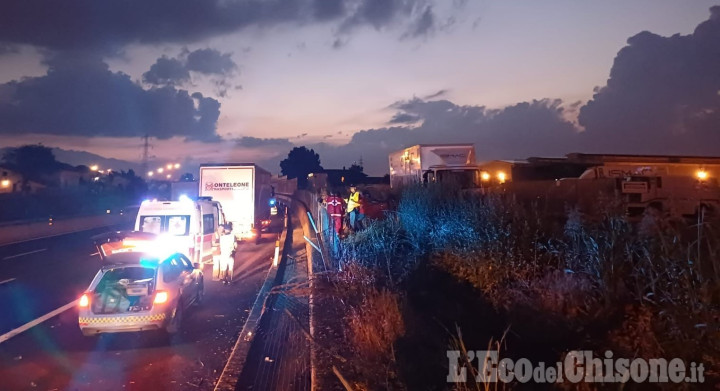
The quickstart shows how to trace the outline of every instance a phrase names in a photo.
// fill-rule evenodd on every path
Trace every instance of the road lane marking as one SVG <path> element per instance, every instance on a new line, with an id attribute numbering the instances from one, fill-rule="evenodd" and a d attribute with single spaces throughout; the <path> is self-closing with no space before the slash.
<path id="1" fill-rule="evenodd" d="M 7 279 L 3 281 L 0 281 L 0 285 L 2 285 L 9 282 L 16 280 L 15 278 L 9 278 L 11 279 Z"/>
<path id="2" fill-rule="evenodd" d="M 96 252 L 89 255 L 90 256 L 94 256 L 99 255 L 99 252 Z"/>
<path id="3" fill-rule="evenodd" d="M 22 333 L 37 325 L 66 311 L 71 308 L 77 304 L 78 300 L 75 300 L 71 302 L 26 324 L 17 328 L 12 330 L 4 335 L 0 336 L 0 343 L 2 343 L 17 335 Z"/>
<path id="4" fill-rule="evenodd" d="M 36 250 L 23 253 L 5 257 L 4 256 L 3 260 L 7 260 L 11 259 L 16 258 L 27 255 L 42 252 L 48 250 L 46 249 L 38 249 L 40 250 Z"/>

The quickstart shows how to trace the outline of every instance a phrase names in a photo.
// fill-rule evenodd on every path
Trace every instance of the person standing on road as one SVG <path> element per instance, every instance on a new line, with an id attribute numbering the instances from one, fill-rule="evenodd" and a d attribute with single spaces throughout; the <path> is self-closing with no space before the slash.
<path id="1" fill-rule="evenodd" d="M 366 191 L 361 194 L 359 198 L 358 216 L 357 214 L 356 219 L 356 225 L 358 230 L 365 228 L 367 223 L 365 219 L 367 214 L 367 204 L 369 201 L 370 197 L 369 193 Z"/>
<path id="2" fill-rule="evenodd" d="M 350 227 L 353 231 L 357 231 L 357 219 L 359 214 L 360 200 L 360 194 L 357 190 L 356 185 L 350 185 L 350 194 L 347 200 L 347 211 L 349 215 L 350 219 Z"/>
<path id="3" fill-rule="evenodd" d="M 220 278 L 224 285 L 232 282 L 234 269 L 234 264 L 235 248 L 236 244 L 235 237 L 230 230 L 224 230 L 223 234 L 220 238 Z"/>
<path id="4" fill-rule="evenodd" d="M 332 191 L 326 200 L 327 209 L 332 225 L 332 229 L 334 230 L 335 234 L 339 236 L 341 234 L 343 226 L 343 221 L 345 210 L 344 200 L 340 197 L 336 191 Z"/>

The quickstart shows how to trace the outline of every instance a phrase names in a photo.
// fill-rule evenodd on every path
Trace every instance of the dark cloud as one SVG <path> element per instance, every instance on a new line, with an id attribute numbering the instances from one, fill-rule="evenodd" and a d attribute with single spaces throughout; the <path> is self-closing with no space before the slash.
<path id="1" fill-rule="evenodd" d="M 171 58 L 164 56 L 157 59 L 157 61 L 151 66 L 150 70 L 143 74 L 143 82 L 156 85 L 177 85 L 182 84 L 190 80 L 190 74 L 183 63 L 179 59 Z"/>
<path id="2" fill-rule="evenodd" d="M 588 149 L 628 153 L 720 154 L 720 50 L 720 6 L 711 7 L 711 18 L 697 26 L 693 34 L 664 37 L 648 32 L 642 32 L 628 39 L 628 45 L 620 50 L 614 61 L 606 86 L 596 89 L 594 96 L 580 111 L 579 122 L 586 130 L 584 136 Z"/>
<path id="3" fill-rule="evenodd" d="M 210 75 L 227 75 L 235 70 L 238 67 L 231 57 L 231 53 L 221 53 L 220 51 L 213 49 L 207 48 L 205 49 L 199 49 L 189 53 L 187 56 L 186 66 L 187 70 Z"/>
<path id="4" fill-rule="evenodd" d="M 368 24 L 378 28 L 386 27 L 401 20 L 416 20 L 426 8 L 418 11 L 428 0 L 265 0 L 261 1 L 241 0 L 154 0 L 150 2 L 143 0 L 106 1 L 88 0 L 58 1 L 52 0 L 4 0 L 0 6 L 0 42 L 32 45 L 51 49 L 90 48 L 97 50 L 114 50 L 130 43 L 191 42 L 239 30 L 249 26 L 270 26 L 282 23 L 308 23 L 334 20 L 349 26 Z"/>
<path id="5" fill-rule="evenodd" d="M 335 49 L 339 49 L 346 45 L 348 41 L 345 39 L 338 37 L 333 41 L 332 48 Z"/>
<path id="6" fill-rule="evenodd" d="M 359 26 L 365 25 L 369 25 L 378 30 L 397 24 L 399 19 L 406 21 L 406 31 L 402 36 L 403 38 L 412 37 L 416 37 L 430 33 L 434 26 L 435 16 L 431 6 L 428 6 L 428 1 L 422 0 L 362 0 L 355 2 L 355 7 L 352 7 L 341 27 L 341 32 L 347 32 Z"/>
<path id="7" fill-rule="evenodd" d="M 4 44 L 0 43 L 0 56 L 7 54 L 14 54 L 19 53 L 19 49 L 16 45 Z"/>
<path id="8" fill-rule="evenodd" d="M 226 97 L 228 90 L 233 88 L 231 79 L 238 67 L 231 57 L 231 53 L 222 53 L 216 49 L 207 48 L 195 50 L 191 52 L 185 49 L 178 58 L 170 58 L 163 56 L 157 59 L 156 63 L 151 66 L 150 70 L 143 74 L 143 82 L 158 86 L 166 85 L 171 86 L 183 85 L 191 80 L 191 72 L 197 75 L 210 76 L 210 81 L 213 85 L 215 94 L 220 97 Z"/>
<path id="9" fill-rule="evenodd" d="M 344 0 L 314 0 L 312 4 L 313 4 L 313 12 L 316 19 L 320 21 L 331 20 L 343 16 L 345 13 L 346 8 Z"/>
<path id="10" fill-rule="evenodd" d="M 255 148 L 268 146 L 275 147 L 283 147 L 290 148 L 294 145 L 287 139 L 283 138 L 259 138 L 246 136 L 236 140 L 236 145 L 251 148 Z"/>
<path id="11" fill-rule="evenodd" d="M 405 33 L 404 37 L 415 37 L 426 36 L 433 32 L 435 25 L 435 16 L 432 10 L 432 6 L 427 6 L 420 16 L 414 21 L 409 30 Z M 452 20 L 451 24 L 455 22 Z"/>
<path id="12" fill-rule="evenodd" d="M 396 113 L 391 119 L 388 123 L 391 124 L 410 124 L 418 122 L 420 119 L 420 117 L 416 115 L 405 113 Z"/>
<path id="13" fill-rule="evenodd" d="M 431 100 L 445 95 L 450 91 L 446 89 L 442 89 L 432 94 L 423 97 L 424 100 Z"/>
<path id="14" fill-rule="evenodd" d="M 446 100 L 429 101 L 416 98 L 408 101 L 397 102 L 391 106 L 397 109 L 393 119 L 414 118 L 418 124 L 363 130 L 355 133 L 348 144 L 339 146 L 325 143 L 311 145 L 320 155 L 325 165 L 329 168 L 352 164 L 348 156 L 363 156 L 367 173 L 381 175 L 387 172 L 387 155 L 391 152 L 411 145 L 423 143 L 475 143 L 479 158 L 483 160 L 496 159 L 523 158 L 531 156 L 560 156 L 576 150 L 580 139 L 577 131 L 573 124 L 565 119 L 565 109 L 561 101 L 546 99 L 520 103 L 500 109 L 490 109 L 480 106 L 460 106 Z"/>
<path id="15" fill-rule="evenodd" d="M 145 134 L 162 139 L 178 136 L 193 140 L 212 141 L 220 139 L 215 132 L 220 105 L 217 101 L 197 93 L 190 95 L 186 90 L 179 90 L 169 86 L 146 90 L 132 81 L 128 75 L 118 72 L 111 72 L 106 64 L 97 58 L 67 54 L 47 58 L 48 71 L 46 75 L 11 82 L 0 85 L 0 127 L 0 133 L 12 134 L 27 133 L 89 136 L 139 137 Z"/>

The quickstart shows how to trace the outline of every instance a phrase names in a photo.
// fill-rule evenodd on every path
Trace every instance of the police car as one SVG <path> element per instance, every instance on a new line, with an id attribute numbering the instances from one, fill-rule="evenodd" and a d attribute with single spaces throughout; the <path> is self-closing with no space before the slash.
<path id="1" fill-rule="evenodd" d="M 131 233 L 124 235 L 118 231 L 98 246 L 102 264 L 94 279 L 78 301 L 79 312 L 78 325 L 85 336 L 93 336 L 105 333 L 132 332 L 151 330 L 164 330 L 171 334 L 179 331 L 182 321 L 190 306 L 201 303 L 204 295 L 204 287 L 203 274 L 198 263 L 196 267 L 183 253 L 160 254 L 157 250 L 163 247 L 147 234 Z M 123 238 L 118 245 L 118 237 Z"/>

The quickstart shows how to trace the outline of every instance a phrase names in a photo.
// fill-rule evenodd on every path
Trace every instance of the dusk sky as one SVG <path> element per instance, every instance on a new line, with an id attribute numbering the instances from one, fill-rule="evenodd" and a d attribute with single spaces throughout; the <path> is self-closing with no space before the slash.
<path id="1" fill-rule="evenodd" d="M 325 168 L 348 166 L 362 157 L 369 174 L 386 174 L 388 152 L 417 143 L 474 142 L 479 160 L 563 155 L 572 152 L 639 153 L 720 155 L 720 1 L 697 0 L 608 0 L 589 2 L 570 0 L 266 0 L 169 0 L 77 1 L 4 0 L 0 6 L 0 147 L 36 143 L 136 162 L 140 162 L 142 135 L 150 134 L 155 160 L 182 161 L 189 167 L 204 162 L 255 161 L 278 174 L 278 163 L 296 144 L 316 149 Z"/>

